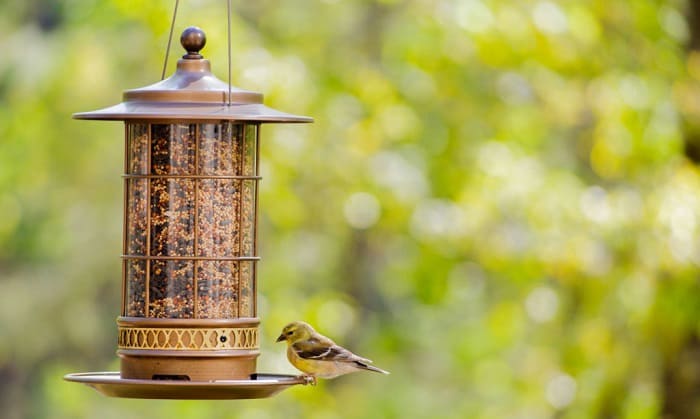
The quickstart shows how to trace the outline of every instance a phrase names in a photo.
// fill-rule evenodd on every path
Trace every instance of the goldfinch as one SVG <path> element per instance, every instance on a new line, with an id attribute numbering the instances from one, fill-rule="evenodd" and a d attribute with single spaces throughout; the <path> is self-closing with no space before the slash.
<path id="1" fill-rule="evenodd" d="M 316 377 L 328 379 L 360 370 L 367 370 L 389 375 L 389 372 L 370 365 L 371 360 L 357 356 L 348 350 L 334 343 L 331 339 L 318 333 L 307 323 L 300 321 L 295 321 L 284 327 L 276 342 L 286 341 L 288 345 L 287 350 L 287 357 L 292 365 L 310 376 L 312 384 L 316 384 Z"/>

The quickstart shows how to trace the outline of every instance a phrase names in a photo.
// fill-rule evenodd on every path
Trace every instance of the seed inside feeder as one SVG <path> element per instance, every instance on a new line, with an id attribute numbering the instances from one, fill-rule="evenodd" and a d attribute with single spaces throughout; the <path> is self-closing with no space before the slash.
<path id="1" fill-rule="evenodd" d="M 256 170 L 256 125 L 250 124 L 223 122 L 218 124 L 129 124 L 127 141 L 128 169 L 126 266 L 127 294 L 125 315 L 132 317 L 175 318 L 234 318 L 254 316 L 252 297 L 254 261 L 239 259 L 243 257 L 254 257 Z"/>

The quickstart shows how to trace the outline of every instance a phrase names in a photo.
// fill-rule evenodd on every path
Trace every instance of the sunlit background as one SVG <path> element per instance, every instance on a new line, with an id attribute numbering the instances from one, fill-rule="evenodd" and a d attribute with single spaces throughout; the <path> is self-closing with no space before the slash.
<path id="1" fill-rule="evenodd" d="M 264 93 L 268 106 L 316 118 L 313 125 L 263 126 L 259 301 L 262 323 L 259 371 L 295 374 L 275 338 L 286 321 L 305 319 L 327 335 L 392 372 L 388 377 L 364 372 L 311 387 L 298 386 L 264 401 L 156 401 L 107 398 L 87 387 L 61 380 L 69 372 L 117 371 L 115 318 L 119 314 L 123 146 L 122 123 L 73 121 L 70 114 L 119 103 L 122 91 L 159 81 L 174 0 L 19 0 L 0 3 L 0 320 L 0 415 L 4 418 L 376 418 L 700 418 L 700 134 L 700 8 L 691 0 L 406 0 L 337 0 L 233 1 L 233 85 Z M 226 1 L 181 0 L 175 33 L 190 25 L 202 26 L 209 38 L 204 52 L 218 77 L 226 81 Z M 167 74 L 182 50 L 175 41 Z"/>

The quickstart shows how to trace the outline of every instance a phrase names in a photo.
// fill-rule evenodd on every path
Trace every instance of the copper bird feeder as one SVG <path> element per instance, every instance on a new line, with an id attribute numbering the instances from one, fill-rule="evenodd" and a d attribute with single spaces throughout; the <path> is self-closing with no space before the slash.
<path id="1" fill-rule="evenodd" d="M 312 122 L 311 118 L 284 113 L 262 105 L 263 94 L 235 88 L 212 75 L 209 62 L 199 53 L 205 44 L 205 35 L 199 28 L 189 27 L 182 33 L 181 42 L 187 53 L 179 60 L 174 75 L 152 85 L 124 92 L 124 101 L 118 105 L 94 111 L 74 114 L 75 119 L 125 121 L 124 202 L 121 315 L 117 318 L 120 373 L 68 374 L 66 380 L 85 383 L 108 395 L 121 397 L 222 399 L 267 397 L 291 385 L 305 383 L 304 379 L 295 376 L 256 374 L 256 359 L 259 354 L 258 319 L 256 303 L 258 251 L 257 243 L 260 128 L 262 123 L 295 123 Z"/>

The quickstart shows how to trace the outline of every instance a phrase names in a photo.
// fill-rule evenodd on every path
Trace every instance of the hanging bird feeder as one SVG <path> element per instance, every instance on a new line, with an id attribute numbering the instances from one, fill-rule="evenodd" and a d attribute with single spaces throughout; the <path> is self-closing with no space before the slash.
<path id="1" fill-rule="evenodd" d="M 187 53 L 178 61 L 175 75 L 149 86 L 125 91 L 123 103 L 105 109 L 75 114 L 73 118 L 92 120 L 119 120 L 125 122 L 124 201 L 121 314 L 118 318 L 118 355 L 121 360 L 120 372 L 68 374 L 66 380 L 88 384 L 104 394 L 117 397 L 207 399 L 267 398 L 291 385 L 307 383 L 303 377 L 256 373 L 256 359 L 259 354 L 259 321 L 256 304 L 258 252 L 257 247 L 260 126 L 264 123 L 312 123 L 312 118 L 284 113 L 264 106 L 262 94 L 235 88 L 212 75 L 209 62 L 199 53 L 205 44 L 205 33 L 192 26 L 182 33 L 181 42 Z"/>

